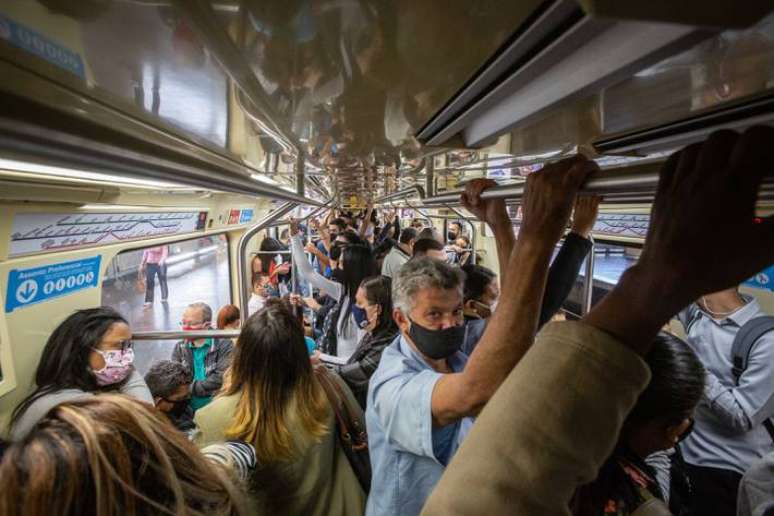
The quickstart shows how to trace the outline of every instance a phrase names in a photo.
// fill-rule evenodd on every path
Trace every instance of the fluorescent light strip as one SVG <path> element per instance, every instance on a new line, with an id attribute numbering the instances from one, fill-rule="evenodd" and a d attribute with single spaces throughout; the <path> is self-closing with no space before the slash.
<path id="1" fill-rule="evenodd" d="M 111 212 L 136 211 L 165 212 L 194 212 L 207 211 L 207 209 L 202 207 L 182 206 L 166 206 L 162 207 L 156 206 L 132 205 L 95 204 L 87 204 L 80 207 L 83 210 L 96 211 L 103 210 Z"/>
<path id="2" fill-rule="evenodd" d="M 12 172 L 16 171 L 34 174 L 39 177 L 53 177 L 65 179 L 70 179 L 82 181 L 84 180 L 105 183 L 143 187 L 162 188 L 179 188 L 184 186 L 176 183 L 127 177 L 47 165 L 6 159 L 0 158 L 0 170 L 6 169 Z"/>

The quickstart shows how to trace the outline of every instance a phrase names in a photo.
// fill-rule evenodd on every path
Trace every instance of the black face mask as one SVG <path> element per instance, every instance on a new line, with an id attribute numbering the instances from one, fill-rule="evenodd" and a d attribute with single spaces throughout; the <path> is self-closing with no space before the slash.
<path id="1" fill-rule="evenodd" d="M 465 325 L 455 326 L 440 330 L 432 330 L 422 327 L 410 319 L 411 325 L 409 331 L 409 336 L 421 353 L 432 359 L 437 360 L 449 357 L 459 350 L 464 341 L 466 329 Z"/>
<path id="2" fill-rule="evenodd" d="M 344 277 L 344 272 L 341 268 L 336 268 L 332 270 L 331 275 L 331 279 L 339 283 L 343 283 Z"/>
<path id="3" fill-rule="evenodd" d="M 330 251 L 330 259 L 333 260 L 337 261 L 340 259 L 342 251 L 342 246 L 341 244 L 337 242 L 332 245 Z"/>
<path id="4" fill-rule="evenodd" d="M 449 231 L 448 233 L 447 231 L 447 239 L 448 241 L 452 241 L 456 240 L 457 236 L 458 235 L 454 232 Z"/>
<path id="5" fill-rule="evenodd" d="M 164 400 L 173 404 L 173 408 L 166 414 L 172 419 L 178 419 L 184 415 L 189 405 L 190 400 L 188 399 L 173 401 L 168 400 Z"/>

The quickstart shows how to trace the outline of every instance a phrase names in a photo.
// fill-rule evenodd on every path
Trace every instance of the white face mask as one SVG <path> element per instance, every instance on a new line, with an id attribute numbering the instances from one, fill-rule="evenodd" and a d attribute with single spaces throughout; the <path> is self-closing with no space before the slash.
<path id="1" fill-rule="evenodd" d="M 494 313 L 496 309 L 499 302 L 499 298 L 492 303 L 491 302 L 490 308 L 490 312 L 493 313 Z"/>

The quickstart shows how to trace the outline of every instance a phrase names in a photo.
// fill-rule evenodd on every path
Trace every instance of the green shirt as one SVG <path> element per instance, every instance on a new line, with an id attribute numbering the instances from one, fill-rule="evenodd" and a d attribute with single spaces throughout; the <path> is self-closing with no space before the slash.
<path id="1" fill-rule="evenodd" d="M 206 380 L 205 358 L 213 343 L 212 339 L 207 339 L 205 343 L 199 347 L 195 347 L 192 343 L 188 343 L 188 347 L 192 350 L 193 356 L 193 377 L 194 381 Z M 195 411 L 208 404 L 212 398 L 211 396 L 192 396 L 190 402 L 191 407 Z"/>

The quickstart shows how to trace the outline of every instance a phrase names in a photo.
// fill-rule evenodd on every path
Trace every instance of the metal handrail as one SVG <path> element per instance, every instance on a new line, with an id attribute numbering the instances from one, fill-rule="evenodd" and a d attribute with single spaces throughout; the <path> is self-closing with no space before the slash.
<path id="1" fill-rule="evenodd" d="M 297 203 L 289 202 L 283 204 L 254 225 L 246 230 L 241 236 L 238 244 L 237 261 L 237 268 L 239 276 L 242 280 L 239 286 L 239 297 L 240 315 L 241 323 L 244 324 L 248 316 L 247 310 L 249 295 L 251 288 L 249 284 L 251 279 L 250 274 L 246 274 L 247 268 L 247 245 L 251 238 L 260 231 L 269 227 L 279 219 L 297 206 Z"/>
<path id="2" fill-rule="evenodd" d="M 593 175 L 579 191 L 583 194 L 603 194 L 617 192 L 632 194 L 637 193 L 654 192 L 658 183 L 659 175 L 657 171 L 648 173 L 630 174 L 616 172 L 600 171 Z M 519 199 L 523 196 L 525 189 L 524 183 L 517 185 L 505 185 L 494 187 L 484 190 L 481 194 L 481 199 Z M 421 199 L 424 206 L 441 206 L 451 204 L 459 204 L 463 190 L 458 190 L 433 197 Z"/>
<path id="3" fill-rule="evenodd" d="M 214 329 L 212 330 L 194 330 L 186 331 L 182 330 L 166 331 L 140 331 L 132 333 L 132 340 L 138 341 L 157 340 L 173 340 L 213 338 L 234 338 L 238 337 L 240 333 L 240 329 L 231 329 L 227 330 L 221 329 Z"/>

